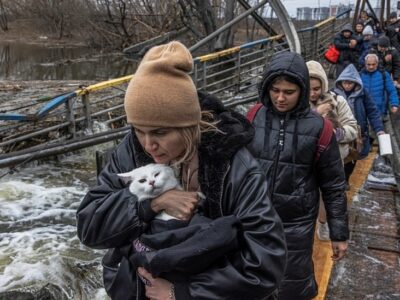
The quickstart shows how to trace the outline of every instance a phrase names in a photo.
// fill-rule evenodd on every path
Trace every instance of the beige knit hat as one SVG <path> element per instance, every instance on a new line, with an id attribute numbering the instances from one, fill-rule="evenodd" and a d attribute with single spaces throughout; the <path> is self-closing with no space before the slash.
<path id="1" fill-rule="evenodd" d="M 136 125 L 162 127 L 186 127 L 196 125 L 200 123 L 201 113 L 196 88 L 191 78 L 188 74 L 193 68 L 193 59 L 189 51 L 184 45 L 176 41 L 151 48 L 143 58 L 126 91 L 124 104 L 128 122 Z"/>

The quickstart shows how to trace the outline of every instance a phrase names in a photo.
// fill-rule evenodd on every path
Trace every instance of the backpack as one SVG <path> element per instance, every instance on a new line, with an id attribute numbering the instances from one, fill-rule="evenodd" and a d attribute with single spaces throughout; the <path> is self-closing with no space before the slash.
<path id="1" fill-rule="evenodd" d="M 349 151 L 348 155 L 344 158 L 343 162 L 345 164 L 349 162 L 361 159 L 360 155 L 364 147 L 363 139 L 361 131 L 361 127 L 357 124 L 357 137 L 353 141 L 349 143 Z"/>
<path id="2" fill-rule="evenodd" d="M 322 153 L 325 151 L 329 144 L 332 136 L 333 134 L 333 128 L 332 124 L 328 119 L 324 118 L 323 119 L 323 128 L 320 136 L 318 140 L 317 149 L 315 156 L 315 162 L 318 162 Z M 263 105 L 262 103 L 258 103 L 251 107 L 246 116 L 246 118 L 251 122 L 249 123 L 253 123 L 254 120 L 257 113 Z"/>
<path id="3" fill-rule="evenodd" d="M 334 44 L 330 44 L 328 47 L 328 48 L 324 54 L 324 58 L 329 62 L 333 64 L 335 64 L 338 62 L 340 55 L 340 51 L 336 48 Z"/>

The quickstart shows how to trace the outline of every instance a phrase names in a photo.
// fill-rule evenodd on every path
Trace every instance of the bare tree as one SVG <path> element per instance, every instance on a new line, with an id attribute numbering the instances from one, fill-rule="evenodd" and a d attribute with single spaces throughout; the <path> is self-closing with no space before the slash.
<path id="1" fill-rule="evenodd" d="M 3 2 L 5 1 L 1 0 L 0 1 L 0 26 L 3 31 L 8 31 L 8 23 L 7 12 L 5 6 Z"/>
<path id="2" fill-rule="evenodd" d="M 235 7 L 235 0 L 217 1 L 210 2 L 210 0 L 178 0 L 182 13 L 182 18 L 183 22 L 192 32 L 196 37 L 199 40 L 207 36 L 216 31 L 219 26 L 225 24 L 233 19 Z M 233 43 L 233 30 L 230 28 L 218 36 L 218 38 L 208 45 L 209 50 L 213 51 L 217 49 L 224 49 L 230 47 Z M 223 18 L 221 20 L 217 17 Z"/>
<path id="3" fill-rule="evenodd" d="M 234 32 L 231 27 L 223 32 L 219 35 L 217 40 L 215 43 L 215 49 L 225 49 L 229 48 L 233 46 L 234 34 Z M 234 18 L 235 6 L 235 0 L 226 0 L 225 3 L 224 24 L 225 24 L 229 22 Z"/>
<path id="4" fill-rule="evenodd" d="M 95 0 L 94 10 L 95 12 L 91 17 L 89 22 L 94 32 L 96 32 L 111 45 L 112 44 L 118 48 L 123 48 L 132 43 L 140 42 L 165 33 L 174 29 L 178 29 L 183 26 L 180 22 L 175 22 L 180 14 L 175 1 L 167 0 L 152 1 L 146 0 Z M 91 0 L 85 0 L 88 2 Z"/>
<path id="5" fill-rule="evenodd" d="M 158 36 L 162 36 L 172 31 L 188 28 L 191 32 L 191 37 L 198 41 L 217 30 L 219 27 L 233 19 L 237 1 L 233 0 L 149 0 L 17 0 L 0 0 L 0 26 L 4 31 L 11 19 L 26 19 L 29 24 L 40 25 L 40 29 L 31 27 L 44 34 L 52 34 L 60 38 L 70 37 L 81 38 L 87 43 L 101 47 L 110 47 L 120 49 L 132 44 L 138 43 Z M 230 47 L 233 43 L 234 33 L 233 29 L 229 29 L 214 39 L 208 46 L 209 51 Z"/>

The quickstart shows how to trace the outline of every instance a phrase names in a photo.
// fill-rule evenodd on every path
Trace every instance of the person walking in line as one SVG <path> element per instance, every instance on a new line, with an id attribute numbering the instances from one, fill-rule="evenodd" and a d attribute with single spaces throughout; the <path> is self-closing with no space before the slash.
<path id="1" fill-rule="evenodd" d="M 387 71 L 379 67 L 379 57 L 375 54 L 368 54 L 365 58 L 365 68 L 360 72 L 360 76 L 363 83 L 365 89 L 374 101 L 380 112 L 381 116 L 384 120 L 387 116 L 389 104 L 390 102 L 390 109 L 392 113 L 397 112 L 399 103 L 397 92 L 390 75 Z"/>
<path id="2" fill-rule="evenodd" d="M 360 55 L 358 61 L 357 69 L 360 70 L 364 67 L 365 61 L 365 57 L 373 48 L 377 48 L 377 46 L 373 45 L 378 43 L 377 39 L 373 36 L 373 31 L 371 27 L 370 26 L 366 26 L 363 31 L 363 40 L 360 49 Z"/>
<path id="3" fill-rule="evenodd" d="M 376 52 L 371 51 L 370 53 L 374 53 L 378 55 L 381 64 L 386 71 L 390 74 L 393 81 L 395 87 L 399 86 L 400 72 L 400 53 L 395 47 L 391 47 L 389 39 L 387 36 L 380 36 L 378 40 Z"/>
<path id="4" fill-rule="evenodd" d="M 336 48 L 340 51 L 340 55 L 336 67 L 336 76 L 338 76 L 348 64 L 357 64 L 357 60 L 359 56 L 359 50 L 357 44 L 357 38 L 353 35 L 353 31 L 351 25 L 347 23 L 343 28 L 340 33 L 336 35 L 333 42 Z"/>
<path id="5" fill-rule="evenodd" d="M 347 203 L 345 188 L 345 178 L 338 145 L 329 121 L 325 121 L 321 116 L 311 110 L 309 104 L 310 86 L 309 73 L 303 58 L 299 54 L 291 52 L 283 52 L 273 55 L 261 79 L 259 86 L 259 95 L 262 106 L 257 112 L 253 120 L 255 135 L 248 148 L 258 160 L 266 175 L 270 196 L 274 206 L 283 222 L 288 250 L 288 259 L 284 279 L 279 289 L 278 299 L 311 299 L 317 295 L 318 290 L 315 278 L 312 257 L 315 227 L 319 206 L 320 190 L 322 195 L 328 215 L 333 254 L 332 259 L 337 261 L 344 257 L 348 246 L 349 231 L 348 226 Z M 328 127 L 329 143 L 320 152 L 318 141 L 326 125 Z"/>
<path id="6" fill-rule="evenodd" d="M 241 115 L 227 109 L 214 97 L 197 93 L 195 86 L 189 74 L 193 67 L 193 59 L 188 49 L 181 43 L 175 41 L 164 45 L 153 47 L 146 53 L 126 91 L 124 105 L 128 123 L 132 125 L 132 129 L 114 151 L 108 163 L 99 175 L 98 185 L 90 189 L 82 201 L 77 211 L 77 228 L 79 240 L 87 246 L 98 249 L 109 249 L 103 259 L 103 274 L 105 287 L 111 299 L 274 299 L 283 276 L 286 262 L 286 247 L 282 223 L 268 196 L 268 187 L 264 172 L 245 146 L 251 141 L 254 132 L 249 122 Z M 238 246 L 227 253 L 220 253 L 222 258 L 201 271 L 181 272 L 181 268 L 168 270 L 177 279 L 165 278 L 163 274 L 156 276 L 143 266 L 137 267 L 131 253 L 135 253 L 133 242 L 144 235 L 149 225 L 161 210 L 178 219 L 164 222 L 185 221 L 194 226 L 192 215 L 199 214 L 212 220 L 210 226 L 226 217 L 236 218 L 240 225 L 236 236 Z M 150 163 L 166 164 L 173 167 L 185 190 L 170 190 L 155 198 L 141 201 L 129 191 L 129 187 L 116 175 L 146 165 Z M 162 254 L 164 249 L 153 249 L 145 254 L 150 261 L 156 255 Z M 189 253 L 200 255 L 209 249 L 199 248 Z M 171 230 L 174 237 L 178 236 L 186 227 Z M 158 259 L 158 264 L 170 264 L 168 260 Z M 190 270 L 190 265 L 184 265 L 185 270 Z M 199 200 L 199 191 L 205 196 Z"/>
<path id="7" fill-rule="evenodd" d="M 328 89 L 328 78 L 321 64 L 315 61 L 309 61 L 306 63 L 308 68 L 310 77 L 310 107 L 322 116 L 330 119 L 334 125 L 335 136 L 338 143 L 342 161 L 349 155 L 349 144 L 357 138 L 357 122 L 346 100 L 340 95 L 331 94 Z M 327 221 L 326 213 L 323 201 L 320 198 L 320 204 L 317 225 L 317 235 L 319 239 L 325 241 L 330 240 L 329 235 L 329 227 Z"/>
<path id="8" fill-rule="evenodd" d="M 371 15 L 369 15 L 367 11 L 363 10 L 360 14 L 359 22 L 363 23 L 364 27 L 369 26 L 373 29 L 375 37 L 376 36 L 378 36 L 382 31 L 381 27 L 378 20 Z"/>
<path id="9" fill-rule="evenodd" d="M 356 25 L 354 29 L 354 35 L 358 38 L 363 39 L 363 34 L 364 26 L 363 22 L 360 21 L 356 23 Z"/>
<path id="10" fill-rule="evenodd" d="M 400 31 L 399 33 L 400 27 L 400 21 L 397 16 L 397 11 L 396 13 L 395 11 L 390 13 L 389 17 L 388 24 L 386 27 L 386 34 L 390 41 L 391 46 L 400 51 Z"/>
<path id="11" fill-rule="evenodd" d="M 360 128 L 362 140 L 362 147 L 357 159 L 362 159 L 366 157 L 370 151 L 371 145 L 369 135 L 369 127 L 371 126 L 376 135 L 384 134 L 384 128 L 380 113 L 376 105 L 364 87 L 360 76 L 354 65 L 349 65 L 336 80 L 333 90 L 334 93 L 343 97 L 346 99 L 355 117 Z M 346 162 L 344 166 L 345 170 L 346 181 L 349 182 L 349 179 L 355 168 L 357 160 L 353 159 Z"/>

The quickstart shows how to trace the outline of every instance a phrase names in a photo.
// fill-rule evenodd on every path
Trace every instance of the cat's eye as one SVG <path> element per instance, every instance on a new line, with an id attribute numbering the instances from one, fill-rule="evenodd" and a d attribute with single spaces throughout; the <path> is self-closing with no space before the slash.
<path id="1" fill-rule="evenodd" d="M 157 177 L 160 173 L 159 172 L 155 174 L 154 177 Z"/>
<path id="2" fill-rule="evenodd" d="M 146 182 L 146 179 L 141 179 L 140 178 L 139 183 L 143 183 Z"/>

